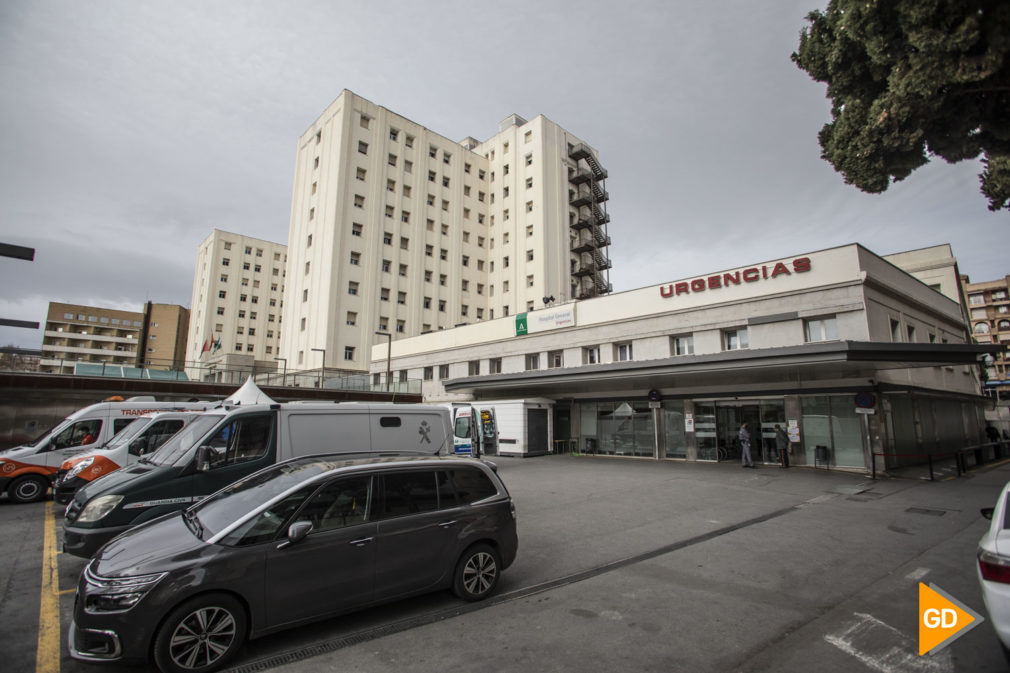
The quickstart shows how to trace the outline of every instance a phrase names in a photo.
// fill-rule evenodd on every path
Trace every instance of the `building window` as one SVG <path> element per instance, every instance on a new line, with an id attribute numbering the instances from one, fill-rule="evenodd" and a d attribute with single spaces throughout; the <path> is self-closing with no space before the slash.
<path id="1" fill-rule="evenodd" d="M 384 233 L 383 236 L 383 244 L 387 245 L 391 245 L 392 239 L 392 235 L 389 233 Z"/>
<path id="2" fill-rule="evenodd" d="M 969 296 L 969 304 L 973 306 L 979 306 L 985 304 L 985 298 L 983 294 L 973 294 Z"/>
<path id="3" fill-rule="evenodd" d="M 986 335 L 990 333 L 990 328 L 989 324 L 984 322 L 979 323 L 975 324 L 973 331 L 975 335 Z"/>
<path id="4" fill-rule="evenodd" d="M 560 368 L 564 366 L 563 362 L 564 362 L 563 354 L 563 350 L 556 350 L 548 353 L 548 368 Z"/>
<path id="5" fill-rule="evenodd" d="M 381 288 L 380 291 L 380 300 L 383 301 L 388 301 L 389 299 L 389 292 L 390 292 L 388 288 Z"/>
<path id="6" fill-rule="evenodd" d="M 749 337 L 747 328 L 732 330 L 727 330 L 723 332 L 723 349 L 727 351 L 745 349 L 749 347 Z"/>
<path id="7" fill-rule="evenodd" d="M 230 259 L 228 258 L 222 258 L 222 266 L 229 266 L 230 264 Z"/>
<path id="8" fill-rule="evenodd" d="M 389 153 L 387 158 L 387 162 L 389 166 L 394 167 L 397 165 L 397 156 L 394 154 Z"/>
<path id="9" fill-rule="evenodd" d="M 626 342 L 615 344 L 615 359 L 618 361 L 633 361 L 633 348 L 632 343 Z"/>
<path id="10" fill-rule="evenodd" d="M 400 264 L 399 267 L 399 276 L 404 277 L 408 276 L 407 275 L 408 266 L 405 264 Z"/>
<path id="11" fill-rule="evenodd" d="M 409 134 L 405 136 L 405 146 L 409 148 L 413 148 L 414 137 Z"/>
<path id="12" fill-rule="evenodd" d="M 468 376 L 480 376 L 480 360 L 473 360 L 468 362 Z"/>
<path id="13" fill-rule="evenodd" d="M 351 346 L 345 346 L 344 353 L 344 361 L 350 361 L 354 359 L 354 354 L 355 348 Z"/>
<path id="14" fill-rule="evenodd" d="M 836 317 L 826 317 L 828 318 L 810 319 L 805 321 L 805 336 L 807 342 L 820 342 L 838 340 Z"/>
<path id="15" fill-rule="evenodd" d="M 345 323 L 350 326 L 356 325 L 357 313 L 348 311 L 346 314 L 346 318 Z"/>
<path id="16" fill-rule="evenodd" d="M 363 225 L 356 223 L 352 223 L 352 235 L 355 236 L 362 237 Z"/>
<path id="17" fill-rule="evenodd" d="M 891 338 L 892 342 L 901 342 L 901 337 L 900 320 L 890 319 L 890 324 Z"/>
<path id="18" fill-rule="evenodd" d="M 531 248 L 531 250 L 527 250 L 526 255 L 526 260 L 529 261 L 533 261 L 534 257 L 534 252 Z"/>
<path id="19" fill-rule="evenodd" d="M 354 195 L 354 207 L 359 208 L 363 208 L 365 201 L 365 197 L 360 195 Z"/>
<path id="20" fill-rule="evenodd" d="M 527 284 L 526 282 L 527 287 L 533 287 L 534 285 L 534 276 L 529 274 L 526 278 Z"/>
<path id="21" fill-rule="evenodd" d="M 423 381 L 429 381 L 433 380 L 433 367 L 429 366 L 423 368 Z"/>
<path id="22" fill-rule="evenodd" d="M 358 152 L 364 155 L 367 155 L 368 149 L 368 143 L 363 141 L 359 141 L 358 146 Z"/>
<path id="23" fill-rule="evenodd" d="M 222 299 L 226 298 L 226 291 L 224 290 L 220 290 L 218 294 L 218 297 Z"/>
<path id="24" fill-rule="evenodd" d="M 677 356 L 688 355 L 694 355 L 694 350 L 693 335 L 682 336 L 672 337 L 672 346 L 671 350 L 673 355 Z"/>
<path id="25" fill-rule="evenodd" d="M 502 358 L 493 358 L 489 359 L 489 374 L 497 374 L 501 373 L 502 369 Z"/>
<path id="26" fill-rule="evenodd" d="M 369 129 L 370 117 L 363 114 L 360 117 L 360 126 L 364 129 Z"/>
<path id="27" fill-rule="evenodd" d="M 353 295 L 358 295 L 358 290 L 359 284 L 358 282 L 350 281 L 348 287 L 348 294 Z"/>
<path id="28" fill-rule="evenodd" d="M 525 359 L 525 370 L 528 371 L 537 370 L 540 368 L 539 361 L 539 353 L 532 353 L 530 354 L 526 354 Z"/>
<path id="29" fill-rule="evenodd" d="M 397 333 L 404 333 L 405 331 L 405 321 L 403 320 L 397 320 L 397 324 L 396 329 Z"/>
<path id="30" fill-rule="evenodd" d="M 405 305 L 406 303 L 406 292 L 400 291 L 399 290 L 398 295 L 397 303 L 401 305 Z"/>
<path id="31" fill-rule="evenodd" d="M 449 365 L 439 365 L 439 380 L 446 379 L 449 377 Z"/>
<path id="32" fill-rule="evenodd" d="M 393 128 L 390 128 L 389 135 L 389 137 L 392 142 L 396 142 L 398 138 L 399 132 L 399 131 Z"/>

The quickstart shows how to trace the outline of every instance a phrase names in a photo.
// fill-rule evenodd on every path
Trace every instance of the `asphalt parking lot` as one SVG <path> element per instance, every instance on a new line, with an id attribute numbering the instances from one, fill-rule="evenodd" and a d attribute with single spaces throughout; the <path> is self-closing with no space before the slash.
<path id="1" fill-rule="evenodd" d="M 554 456 L 531 459 L 497 459 L 501 475 L 518 505 L 520 549 L 516 563 L 504 573 L 496 597 L 470 606 L 443 592 L 331 620 L 251 642 L 231 670 L 300 672 L 327 670 L 379 671 L 512 670 L 871 671 L 1007 671 L 990 623 L 983 623 L 935 656 L 917 656 L 918 582 L 933 583 L 984 615 L 974 569 L 974 549 L 986 526 L 977 510 L 992 504 L 1010 476 L 1010 465 L 995 465 L 964 478 L 933 482 L 910 479 L 870 480 L 864 476 L 823 470 L 762 468 L 744 471 L 733 465 Z M 66 631 L 82 560 L 60 553 L 46 575 L 46 512 L 51 511 L 58 550 L 62 513 L 50 503 L 19 506 L 0 501 L 0 527 L 8 552 L 0 557 L 0 619 L 10 647 L 4 671 L 137 671 L 143 669 L 80 664 L 66 656 Z"/>

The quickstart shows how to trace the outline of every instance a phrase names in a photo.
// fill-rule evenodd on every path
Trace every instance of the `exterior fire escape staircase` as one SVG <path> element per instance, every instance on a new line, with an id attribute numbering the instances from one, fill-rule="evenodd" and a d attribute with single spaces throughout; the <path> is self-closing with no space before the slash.
<path id="1" fill-rule="evenodd" d="M 573 259 L 572 266 L 573 283 L 577 290 L 575 299 L 587 299 L 612 292 L 612 286 L 609 281 L 609 271 L 611 264 L 605 252 L 611 241 L 606 228 L 611 219 L 604 206 L 610 197 L 604 186 L 607 172 L 599 163 L 590 148 L 586 144 L 569 145 L 569 157 L 577 162 L 577 168 L 569 175 L 569 181 L 572 185 L 570 205 L 576 209 L 576 214 L 572 219 L 571 251 L 576 254 L 577 260 Z"/>

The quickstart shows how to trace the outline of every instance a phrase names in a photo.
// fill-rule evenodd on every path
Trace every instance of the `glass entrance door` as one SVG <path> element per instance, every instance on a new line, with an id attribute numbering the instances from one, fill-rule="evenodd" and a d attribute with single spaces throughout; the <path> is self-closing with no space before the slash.
<path id="1" fill-rule="evenodd" d="M 777 423 L 785 426 L 784 413 L 784 404 L 782 400 L 751 400 L 747 401 L 719 402 L 716 405 L 716 440 L 718 461 L 741 461 L 741 445 L 739 439 L 739 434 L 742 424 L 747 422 L 751 437 L 751 458 L 756 463 L 778 463 L 780 459 L 776 448 L 774 426 Z"/>

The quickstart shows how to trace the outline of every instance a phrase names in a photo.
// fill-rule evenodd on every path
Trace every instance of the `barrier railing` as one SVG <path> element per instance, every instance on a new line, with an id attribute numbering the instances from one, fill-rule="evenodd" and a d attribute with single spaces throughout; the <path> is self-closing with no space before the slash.
<path id="1" fill-rule="evenodd" d="M 872 479 L 877 479 L 877 457 L 921 458 L 925 458 L 928 466 L 930 480 L 935 481 L 934 464 L 935 459 L 953 458 L 957 472 L 958 478 L 968 472 L 967 456 L 972 455 L 974 459 L 974 467 L 979 467 L 987 463 L 986 450 L 992 448 L 992 460 L 998 460 L 1004 453 L 1003 442 L 994 442 L 974 445 L 951 451 L 922 453 L 893 453 L 871 452 L 872 473 Z"/>

